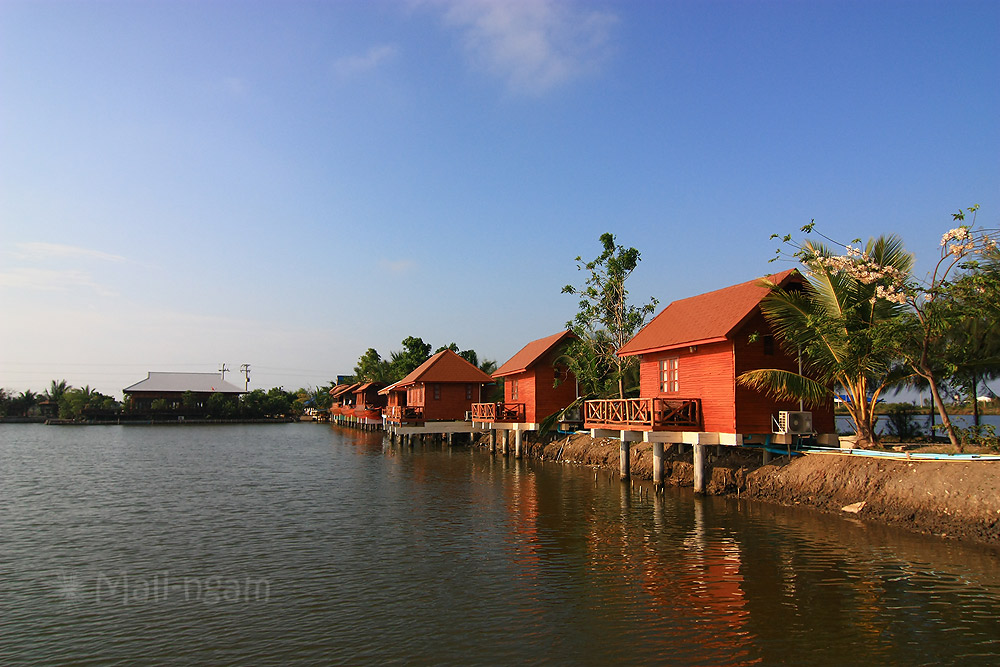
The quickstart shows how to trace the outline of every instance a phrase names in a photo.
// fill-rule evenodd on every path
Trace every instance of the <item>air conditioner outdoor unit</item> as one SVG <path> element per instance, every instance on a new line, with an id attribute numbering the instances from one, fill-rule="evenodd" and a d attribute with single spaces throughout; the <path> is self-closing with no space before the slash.
<path id="1" fill-rule="evenodd" d="M 776 433 L 785 434 L 813 434 L 812 413 L 807 411 L 801 412 L 783 411 L 779 411 L 777 423 Z"/>
<path id="2" fill-rule="evenodd" d="M 466 411 L 465 414 L 465 421 L 472 421 L 472 412 L 470 411 Z"/>

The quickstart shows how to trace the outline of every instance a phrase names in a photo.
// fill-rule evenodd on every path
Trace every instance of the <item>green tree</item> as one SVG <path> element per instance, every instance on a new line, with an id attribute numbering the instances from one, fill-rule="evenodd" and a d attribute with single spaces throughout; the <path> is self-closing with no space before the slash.
<path id="1" fill-rule="evenodd" d="M 988 231 L 973 229 L 972 224 L 965 224 L 966 212 L 972 214 L 974 223 L 979 206 L 975 205 L 953 215 L 953 221 L 962 223 L 942 235 L 940 257 L 928 279 L 920 282 L 907 278 L 887 287 L 883 294 L 887 298 L 900 300 L 911 307 L 905 321 L 908 326 L 900 332 L 899 352 L 914 373 L 927 384 L 951 444 L 960 452 L 963 448 L 939 389 L 942 380 L 949 379 L 960 384 L 970 381 L 968 370 L 975 367 L 976 375 L 996 363 L 986 360 L 986 365 L 968 364 L 967 355 L 983 352 L 981 340 L 972 341 L 964 331 L 974 319 L 986 319 L 986 326 L 996 322 L 997 301 L 1000 297 L 996 277 L 997 244 Z M 974 379 L 971 384 L 978 385 L 979 379 Z"/>
<path id="2" fill-rule="evenodd" d="M 395 369 L 390 361 L 382 359 L 378 351 L 373 348 L 369 348 L 359 359 L 357 364 L 354 368 L 354 373 L 356 378 L 361 381 L 390 383 L 394 381 Z"/>
<path id="3" fill-rule="evenodd" d="M 403 350 L 391 353 L 391 363 L 393 367 L 393 382 L 403 378 L 418 367 L 431 356 L 431 345 L 426 343 L 419 337 L 409 336 L 402 341 Z"/>
<path id="4" fill-rule="evenodd" d="M 568 364 L 581 382 L 581 391 L 585 388 L 595 393 L 588 395 L 604 397 L 610 395 L 610 387 L 615 386 L 619 397 L 624 399 L 628 375 L 635 373 L 638 363 L 635 357 L 619 357 L 616 352 L 635 335 L 654 311 L 658 302 L 654 297 L 641 306 L 630 305 L 626 282 L 641 260 L 639 251 L 632 247 L 626 248 L 616 243 L 614 234 L 606 233 L 599 238 L 604 250 L 593 260 L 585 263 L 579 255 L 576 259 L 577 269 L 585 272 L 587 276 L 582 286 L 566 285 L 561 292 L 579 296 L 577 315 L 567 325 L 579 339 L 568 347 L 568 354 L 577 360 Z"/>
<path id="5" fill-rule="evenodd" d="M 893 379 L 892 370 L 898 355 L 904 303 L 888 289 L 909 277 L 913 259 L 897 236 L 882 236 L 868 241 L 863 251 L 848 244 L 846 255 L 836 255 L 825 245 L 806 242 L 793 253 L 805 271 L 806 282 L 802 290 L 784 290 L 771 283 L 772 291 L 761 303 L 762 312 L 784 348 L 803 359 L 803 374 L 773 368 L 745 372 L 737 378 L 740 383 L 785 400 L 800 399 L 812 405 L 822 404 L 832 399 L 833 390 L 838 387 L 846 393 L 845 405 L 854 423 L 859 445 L 878 444 L 874 406 Z M 812 223 L 802 228 L 807 233 L 812 232 Z"/>
<path id="6" fill-rule="evenodd" d="M 46 399 L 58 404 L 63 397 L 72 387 L 66 380 L 52 380 L 49 388 L 45 393 Z"/>
<path id="7" fill-rule="evenodd" d="M 262 418 L 265 416 L 265 406 L 266 392 L 261 389 L 255 389 L 243 395 L 240 399 L 240 414 L 244 417 L 249 419 Z"/>
<path id="8" fill-rule="evenodd" d="M 278 417 L 298 414 L 293 406 L 298 395 L 285 391 L 280 387 L 276 387 L 269 390 L 266 395 L 264 401 L 264 406 L 265 414 L 269 417 Z"/>
<path id="9" fill-rule="evenodd" d="M 32 390 L 25 390 L 15 397 L 9 402 L 9 408 L 11 413 L 16 416 L 27 417 L 38 402 L 38 397 Z"/>
<path id="10" fill-rule="evenodd" d="M 231 419 L 237 417 L 239 412 L 239 406 L 238 395 L 233 395 L 220 392 L 213 392 L 206 401 L 206 408 L 207 416 L 214 419 Z"/>
<path id="11" fill-rule="evenodd" d="M 87 412 L 96 412 L 117 411 L 121 405 L 112 397 L 103 394 L 87 386 L 81 388 L 70 388 L 63 393 L 59 403 L 59 413 L 61 418 L 68 419 L 77 419 L 87 416 Z M 156 400 L 152 406 L 156 409 Z M 165 407 L 169 408 L 169 404 Z"/>

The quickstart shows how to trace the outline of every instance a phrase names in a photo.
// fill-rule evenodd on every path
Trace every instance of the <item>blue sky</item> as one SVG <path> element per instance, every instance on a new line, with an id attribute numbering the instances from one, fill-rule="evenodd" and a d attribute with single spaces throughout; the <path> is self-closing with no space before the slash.
<path id="1" fill-rule="evenodd" d="M 559 331 L 575 311 L 575 301 L 559 289 L 583 281 L 573 258 L 593 258 L 605 230 L 643 255 L 630 287 L 635 300 L 674 300 L 751 279 L 775 269 L 771 233 L 793 232 L 814 218 L 823 232 L 842 240 L 899 232 L 925 272 L 957 208 L 980 203 L 980 224 L 996 227 L 1000 214 L 1000 2 L 574 2 L 475 0 L 352 2 L 124 1 L 64 2 L 4 0 L 0 5 L 0 387 L 41 391 L 55 378 L 114 394 L 153 371 L 203 371 L 250 363 L 254 387 L 317 385 L 349 371 L 368 346 L 386 355 L 412 334 L 436 346 L 452 342 L 502 363 L 528 341 Z"/>

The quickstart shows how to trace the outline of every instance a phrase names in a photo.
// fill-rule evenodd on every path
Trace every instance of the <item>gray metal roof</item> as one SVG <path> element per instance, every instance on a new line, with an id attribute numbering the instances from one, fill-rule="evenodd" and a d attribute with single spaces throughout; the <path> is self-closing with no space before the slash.
<path id="1" fill-rule="evenodd" d="M 243 389 L 223 380 L 218 373 L 149 372 L 147 378 L 124 389 L 123 393 L 142 392 L 182 392 L 189 391 L 199 393 L 246 393 Z"/>

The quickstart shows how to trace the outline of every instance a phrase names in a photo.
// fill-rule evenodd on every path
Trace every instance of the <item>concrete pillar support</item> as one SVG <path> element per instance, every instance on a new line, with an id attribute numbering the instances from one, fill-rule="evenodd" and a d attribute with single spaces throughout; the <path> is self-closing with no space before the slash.
<path id="1" fill-rule="evenodd" d="M 664 446 L 662 442 L 654 442 L 653 447 L 652 476 L 653 476 L 654 487 L 658 489 L 662 488 L 664 484 Z"/>
<path id="2" fill-rule="evenodd" d="M 515 437 L 515 458 L 518 459 L 522 458 L 523 454 L 522 432 L 519 429 L 514 431 Z"/>
<path id="3" fill-rule="evenodd" d="M 630 444 L 628 441 L 626 431 L 622 431 L 621 434 L 620 457 L 620 479 L 624 481 L 630 479 Z"/>
<path id="4" fill-rule="evenodd" d="M 705 479 L 705 445 L 697 444 L 693 444 L 693 463 L 694 491 L 699 494 L 703 494 L 706 488 Z"/>
<path id="5" fill-rule="evenodd" d="M 497 433 L 496 429 L 491 428 L 489 434 L 489 451 L 494 454 L 496 450 L 497 440 Z"/>

